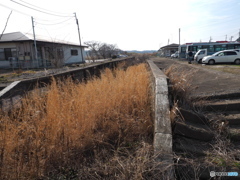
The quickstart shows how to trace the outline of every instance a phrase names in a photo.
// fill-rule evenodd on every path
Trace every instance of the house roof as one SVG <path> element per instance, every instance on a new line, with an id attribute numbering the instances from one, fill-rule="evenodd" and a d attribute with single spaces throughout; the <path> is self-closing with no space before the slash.
<path id="1" fill-rule="evenodd" d="M 15 32 L 11 33 L 9 33 L 3 34 L 0 40 L 0 43 L 5 42 L 10 42 L 27 41 L 34 41 L 34 37 L 33 34 L 29 33 Z M 44 36 L 36 35 L 36 41 L 47 42 L 51 43 L 64 44 L 70 45 L 79 46 L 79 44 L 70 42 L 68 41 L 60 40 L 56 39 L 52 39 Z M 80 46 L 84 47 L 88 47 L 89 46 L 83 45 Z"/>
<path id="2" fill-rule="evenodd" d="M 172 44 L 161 47 L 160 49 L 167 48 L 178 48 L 179 44 L 172 43 Z"/>

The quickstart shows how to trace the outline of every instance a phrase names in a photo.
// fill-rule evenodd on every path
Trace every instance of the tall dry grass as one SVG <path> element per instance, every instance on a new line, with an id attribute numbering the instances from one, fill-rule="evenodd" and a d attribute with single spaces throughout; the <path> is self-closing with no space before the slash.
<path id="1" fill-rule="evenodd" d="M 21 108 L 13 110 L 10 114 L 1 114 L 0 129 L 0 179 L 34 179 L 38 178 L 49 179 L 47 177 L 67 179 L 73 177 L 81 179 L 89 178 L 88 174 L 92 174 L 87 169 L 93 169 L 92 165 L 96 166 L 96 160 L 106 163 L 110 157 L 114 159 L 116 152 L 123 152 L 121 149 L 125 149 L 123 157 L 129 157 L 126 152 L 134 151 L 134 148 L 138 147 L 138 153 L 141 140 L 145 140 L 146 145 L 146 139 L 151 138 L 152 130 L 150 93 L 150 81 L 149 74 L 144 64 L 130 67 L 125 71 L 120 69 L 113 71 L 107 69 L 101 74 L 101 78 L 94 78 L 87 83 L 75 84 L 72 80 L 68 79 L 64 82 L 53 79 L 52 83 L 44 94 L 40 90 L 36 90 L 23 99 Z M 120 179 L 123 177 L 123 171 L 118 169 L 113 176 Z M 139 168 L 135 163 L 136 173 L 140 175 L 134 177 L 141 178 L 144 171 L 137 171 Z M 149 155 L 149 149 L 143 148 L 142 151 Z M 133 153 L 130 157 L 134 158 L 137 153 Z M 79 174 L 80 169 L 86 171 Z M 102 176 L 110 177 L 110 175 L 103 175 Z M 114 162 L 119 162 L 115 158 Z M 95 173 L 99 172 L 95 169 Z M 96 177 L 100 177 L 97 173 Z"/>

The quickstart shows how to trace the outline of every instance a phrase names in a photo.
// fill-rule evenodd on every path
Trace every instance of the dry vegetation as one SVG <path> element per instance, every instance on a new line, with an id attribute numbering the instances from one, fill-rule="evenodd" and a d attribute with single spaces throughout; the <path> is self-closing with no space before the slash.
<path id="1" fill-rule="evenodd" d="M 51 86 L 49 86 L 47 92 L 43 94 L 37 90 L 27 96 L 22 102 L 22 107 L 14 110 L 10 113 L 6 114 L 2 113 L 0 117 L 1 122 L 0 127 L 0 179 L 115 179 L 143 179 L 153 178 L 153 169 L 156 170 L 152 165 L 153 160 L 152 153 L 152 132 L 150 86 L 149 74 L 144 64 L 136 66 L 130 67 L 125 71 L 119 68 L 112 72 L 108 69 L 103 72 L 100 78 L 94 78 L 86 83 L 76 84 L 69 79 L 63 82 L 53 79 Z"/>
<path id="2" fill-rule="evenodd" d="M 173 97 L 172 101 L 175 103 L 177 103 L 182 106 L 189 106 L 192 103 L 190 99 L 189 98 L 189 94 L 192 93 L 190 92 L 196 88 L 197 87 L 193 87 L 191 83 L 192 81 L 192 77 L 188 75 L 191 74 L 193 74 L 197 72 L 197 70 L 195 69 L 193 69 L 186 71 L 184 67 L 182 66 L 172 65 L 167 69 L 166 68 L 165 73 L 169 78 L 171 82 L 172 88 L 172 92 Z M 186 107 L 188 108 L 190 107 Z"/>
<path id="3" fill-rule="evenodd" d="M 238 65 L 216 65 L 212 66 L 202 66 L 205 68 L 212 69 L 218 71 L 229 73 L 234 74 L 238 74 L 236 75 L 240 74 L 240 66 Z"/>
<path id="4" fill-rule="evenodd" d="M 218 172 L 225 172 L 234 171 L 238 172 L 240 168 L 240 162 L 239 149 L 235 148 L 233 143 L 230 141 L 227 127 L 221 123 L 222 119 L 215 114 L 214 117 L 208 117 L 210 122 L 211 130 L 214 135 L 214 142 L 209 142 L 211 146 L 209 150 L 205 152 L 207 156 L 200 157 L 202 156 L 192 158 L 191 155 L 186 152 L 185 156 L 175 155 L 175 159 L 182 161 L 182 162 L 178 164 L 178 161 L 175 165 L 178 173 L 177 175 L 179 179 L 192 179 L 192 177 L 196 177 L 193 179 L 199 179 L 200 173 L 209 175 L 209 169 L 214 170 Z M 193 77 L 188 75 L 198 72 L 196 69 L 187 70 L 183 67 L 174 65 L 172 65 L 166 69 L 165 74 L 169 77 L 172 87 L 172 107 L 170 112 L 172 124 L 173 125 L 178 117 L 176 116 L 181 116 L 180 119 L 184 119 L 179 110 L 179 107 L 186 109 L 195 111 L 195 112 L 205 116 L 204 112 L 201 108 L 195 109 L 194 105 L 195 101 L 202 103 L 201 101 L 205 102 L 204 101 L 206 97 L 201 99 L 190 100 L 189 95 L 194 88 L 191 83 Z"/>

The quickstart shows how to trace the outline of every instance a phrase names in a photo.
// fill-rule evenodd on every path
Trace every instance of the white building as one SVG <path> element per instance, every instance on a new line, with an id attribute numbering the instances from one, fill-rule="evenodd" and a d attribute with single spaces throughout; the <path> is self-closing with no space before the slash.
<path id="1" fill-rule="evenodd" d="M 36 40 L 37 56 L 35 50 L 34 38 L 32 34 L 26 34 L 19 32 L 12 33 L 3 34 L 0 40 L 0 68 L 9 68 L 13 67 L 28 68 L 54 67 L 58 67 L 62 65 L 80 63 L 85 63 L 85 54 L 84 49 L 88 46 L 81 46 L 77 44 L 64 41 L 47 39 L 36 35 Z"/>

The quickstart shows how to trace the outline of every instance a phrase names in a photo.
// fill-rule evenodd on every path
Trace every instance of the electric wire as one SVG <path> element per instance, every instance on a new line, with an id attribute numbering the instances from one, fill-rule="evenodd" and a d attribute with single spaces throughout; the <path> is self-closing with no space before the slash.
<path id="1" fill-rule="evenodd" d="M 0 6 L 4 7 L 8 9 L 12 10 L 21 14 L 24 15 L 31 17 L 31 15 L 24 13 L 20 11 L 7 6 L 0 3 Z"/>
<path id="2" fill-rule="evenodd" d="M 64 13 L 51 11 L 37 6 L 29 3 L 25 1 L 21 0 L 18 0 L 24 3 L 37 8 L 40 9 L 54 13 L 61 14 L 69 15 L 70 17 L 70 13 Z"/>
<path id="3" fill-rule="evenodd" d="M 51 23 L 39 23 L 38 21 L 34 21 L 37 22 L 38 24 L 45 25 L 54 25 L 63 24 L 63 23 L 68 21 L 74 18 L 75 17 L 72 17 L 68 19 L 60 22 L 54 23 L 49 24 Z"/>
<path id="4" fill-rule="evenodd" d="M 33 10 L 43 13 L 54 16 L 63 17 L 75 17 L 73 16 L 59 15 L 58 15 L 51 13 L 45 12 L 41 10 L 39 10 L 35 8 L 30 7 L 26 5 L 20 3 L 13 0 L 10 0 L 13 2 L 20 5 Z"/>
<path id="5" fill-rule="evenodd" d="M 38 17 L 36 17 L 34 18 L 38 21 L 49 22 L 53 22 L 57 21 L 58 22 L 64 20 L 62 19 L 70 18 L 68 17 L 63 17 L 56 19 L 42 19 Z"/>
<path id="6" fill-rule="evenodd" d="M 65 28 L 65 27 L 69 27 L 70 25 L 74 25 L 70 23 L 66 23 L 68 24 L 63 24 L 65 25 L 57 27 L 51 26 L 50 26 L 47 28 L 51 30 L 54 31 Z M 36 26 L 36 28 L 43 29 L 41 26 Z M 41 25 L 45 28 L 43 25 L 36 22 L 36 25 Z M 48 28 L 51 27 L 53 28 Z"/>

